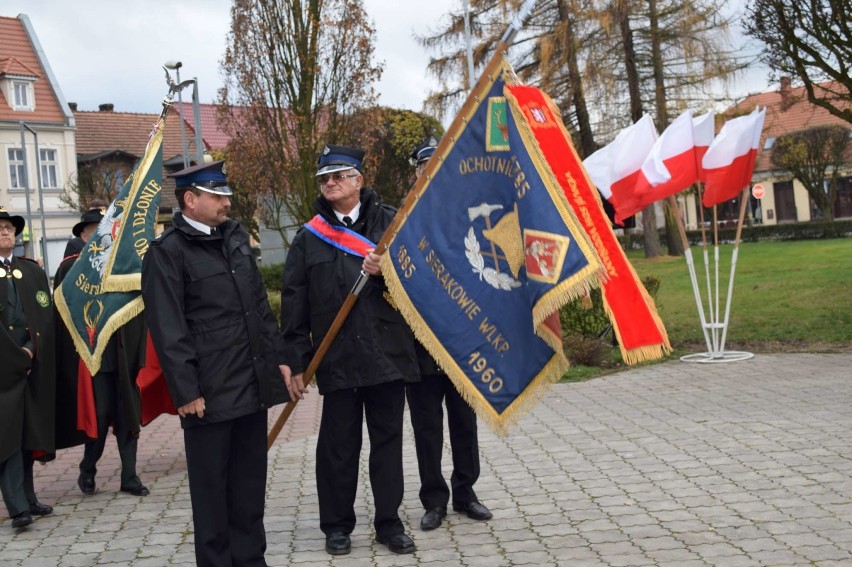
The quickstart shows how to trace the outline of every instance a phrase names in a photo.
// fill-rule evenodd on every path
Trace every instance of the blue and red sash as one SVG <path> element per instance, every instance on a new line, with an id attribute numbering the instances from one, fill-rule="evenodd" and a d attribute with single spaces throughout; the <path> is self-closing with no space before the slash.
<path id="1" fill-rule="evenodd" d="M 376 244 L 359 234 L 345 227 L 332 225 L 318 214 L 305 224 L 305 228 L 324 241 L 335 247 L 348 253 L 362 257 L 367 256 L 367 250 L 376 248 Z"/>

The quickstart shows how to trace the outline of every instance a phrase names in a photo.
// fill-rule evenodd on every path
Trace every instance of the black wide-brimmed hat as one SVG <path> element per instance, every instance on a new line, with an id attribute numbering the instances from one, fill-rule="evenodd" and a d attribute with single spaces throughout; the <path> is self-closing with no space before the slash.
<path id="1" fill-rule="evenodd" d="M 99 208 L 91 208 L 81 216 L 81 221 L 74 225 L 72 232 L 75 237 L 79 237 L 88 224 L 99 224 L 101 221 L 105 213 L 103 209 Z"/>
<path id="2" fill-rule="evenodd" d="M 10 215 L 4 207 L 0 206 L 0 218 L 4 218 L 9 220 L 14 225 L 15 229 L 15 236 L 19 235 L 23 230 L 25 226 L 25 221 L 23 217 L 14 215 Z"/>

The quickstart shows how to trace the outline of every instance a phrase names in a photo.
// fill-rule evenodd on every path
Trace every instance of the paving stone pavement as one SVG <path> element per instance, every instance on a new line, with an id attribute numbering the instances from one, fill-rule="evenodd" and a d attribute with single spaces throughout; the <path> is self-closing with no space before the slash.
<path id="1" fill-rule="evenodd" d="M 324 552 L 324 538 L 319 529 L 313 455 L 320 412 L 316 390 L 298 407 L 270 453 L 266 522 L 269 565 L 489 567 L 512 566 L 833 566 L 852 565 L 852 354 L 774 354 L 734 363 L 706 364 L 675 361 L 634 369 L 582 383 L 560 384 L 502 439 L 480 425 L 482 475 L 476 487 L 479 497 L 495 514 L 490 522 L 474 522 L 451 511 L 440 529 L 420 532 L 417 468 L 410 426 L 406 420 L 404 453 L 406 493 L 400 513 L 419 549 L 414 554 L 398 557 L 374 542 L 370 520 L 373 506 L 363 457 L 356 509 L 359 522 L 352 536 L 352 554 L 333 558 Z M 53 504 L 56 512 L 17 533 L 6 519 L 0 523 L 0 566 L 193 565 L 192 526 L 181 433 L 176 417 L 162 416 L 142 431 L 138 471 L 152 493 L 143 499 L 118 492 L 118 456 L 111 440 L 99 467 L 97 494 L 84 497 L 75 486 L 81 449 L 63 451 L 56 461 L 36 469 L 38 494 L 44 502 Z M 448 478 L 451 469 L 448 445 L 443 463 Z"/>

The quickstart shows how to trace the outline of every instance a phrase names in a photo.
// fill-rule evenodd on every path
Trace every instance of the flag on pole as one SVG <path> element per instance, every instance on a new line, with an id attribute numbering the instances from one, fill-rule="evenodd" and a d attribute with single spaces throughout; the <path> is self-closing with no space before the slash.
<path id="1" fill-rule="evenodd" d="M 703 158 L 702 165 L 705 171 L 705 190 L 702 202 L 705 207 L 710 207 L 738 196 L 744 187 L 750 183 L 765 116 L 765 108 L 761 111 L 756 108 L 751 114 L 733 119 L 726 122 Z"/>
<path id="2" fill-rule="evenodd" d="M 630 214 L 635 214 L 651 204 L 686 189 L 698 180 L 698 164 L 696 160 L 696 151 L 692 111 L 687 110 L 672 122 L 657 140 L 643 163 L 635 191 L 635 208 Z"/>
<path id="3" fill-rule="evenodd" d="M 141 292 L 141 260 L 154 236 L 162 182 L 162 139 L 166 113 L 164 110 L 156 124 L 142 157 L 112 203 L 78 259 L 71 268 L 54 294 L 56 306 L 73 339 L 76 350 L 92 376 L 99 370 L 103 353 L 112 334 L 125 323 L 143 311 Z"/>
<path id="4" fill-rule="evenodd" d="M 709 111 L 703 115 L 693 118 L 693 128 L 695 147 L 696 168 L 698 172 L 698 178 L 701 183 L 706 182 L 706 173 L 702 165 L 703 158 L 713 141 L 715 132 L 715 116 L 713 111 Z"/>
<path id="5" fill-rule="evenodd" d="M 512 69 L 504 60 L 496 73 L 478 83 L 457 129 L 445 134 L 452 141 L 430 159 L 439 163 L 425 183 L 419 182 L 420 191 L 407 216 L 400 221 L 382 261 L 382 271 L 394 301 L 418 337 L 478 414 L 498 432 L 505 432 L 569 366 L 562 349 L 560 329 L 547 324 L 562 305 L 599 285 L 605 270 L 542 157 L 528 127 L 511 111 L 503 91 L 504 81 L 513 79 Z"/>
<path id="6" fill-rule="evenodd" d="M 590 178 L 599 191 L 615 208 L 615 220 L 619 224 L 632 215 L 629 211 L 639 211 L 642 207 L 637 208 L 636 186 L 642 172 L 642 166 L 659 137 L 650 115 L 644 115 L 639 121 L 621 131 L 611 143 L 586 158 L 583 163 Z"/>
<path id="7" fill-rule="evenodd" d="M 523 86 L 507 86 L 505 90 L 513 108 L 519 108 L 548 166 L 552 170 L 576 216 L 588 235 L 607 271 L 607 277 L 602 286 L 604 306 L 617 337 L 623 360 L 629 364 L 661 358 L 672 351 L 665 328 L 657 312 L 653 301 L 641 283 L 618 242 L 602 206 L 599 195 L 591 183 L 573 146 L 570 135 L 559 117 L 559 110 L 547 95 L 535 87 Z"/>

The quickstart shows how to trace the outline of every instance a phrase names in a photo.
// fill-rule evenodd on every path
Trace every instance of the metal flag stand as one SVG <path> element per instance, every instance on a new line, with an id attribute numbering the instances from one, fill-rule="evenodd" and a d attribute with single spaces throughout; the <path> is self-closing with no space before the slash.
<path id="1" fill-rule="evenodd" d="M 749 187 L 745 186 L 742 194 L 737 228 L 732 255 L 725 305 L 724 317 L 720 319 L 719 242 L 716 205 L 713 209 L 714 239 L 714 277 L 711 281 L 709 254 L 705 229 L 700 188 L 698 195 L 699 210 L 701 211 L 702 243 L 707 292 L 708 307 L 706 317 L 691 251 L 683 233 L 686 260 L 688 266 L 695 299 L 707 347 L 707 352 L 681 356 L 680 361 L 705 363 L 732 362 L 745 360 L 755 357 L 751 352 L 724 350 L 729 320 L 734 278 L 738 256 L 738 251 L 748 198 Z"/>

